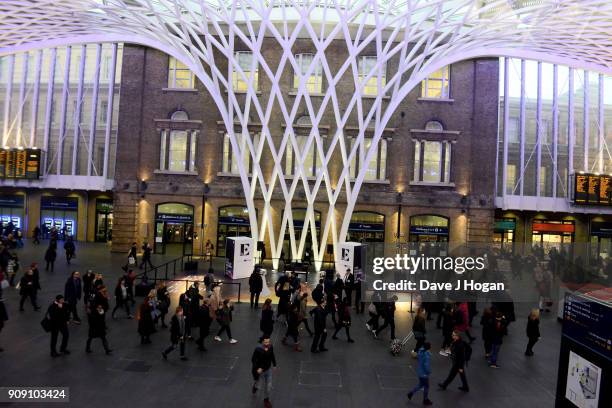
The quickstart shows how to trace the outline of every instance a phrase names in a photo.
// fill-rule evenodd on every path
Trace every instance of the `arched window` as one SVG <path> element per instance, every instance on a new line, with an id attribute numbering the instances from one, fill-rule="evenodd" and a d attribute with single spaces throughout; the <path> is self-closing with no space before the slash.
<path id="1" fill-rule="evenodd" d="M 194 129 L 174 129 L 170 128 L 161 130 L 160 157 L 160 170 L 174 172 L 196 172 L 195 160 L 197 145 L 197 138 L 198 130 Z M 172 113 L 170 118 L 172 122 L 180 122 L 189 120 L 188 114 L 185 111 L 179 110 Z"/>
<path id="2" fill-rule="evenodd" d="M 428 121 L 425 126 L 425 130 L 432 131 L 443 131 L 444 129 L 442 124 L 438 121 L 432 120 L 433 121 Z"/>

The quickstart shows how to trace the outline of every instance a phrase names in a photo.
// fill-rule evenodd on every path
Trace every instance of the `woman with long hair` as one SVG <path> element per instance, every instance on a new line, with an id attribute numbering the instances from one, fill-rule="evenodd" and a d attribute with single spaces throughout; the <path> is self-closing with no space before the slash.
<path id="1" fill-rule="evenodd" d="M 526 356 L 534 356 L 533 347 L 540 337 L 539 322 L 540 324 L 540 310 L 534 307 L 531 311 L 528 317 L 527 323 L 526 332 L 528 338 L 528 342 L 525 353 Z"/>

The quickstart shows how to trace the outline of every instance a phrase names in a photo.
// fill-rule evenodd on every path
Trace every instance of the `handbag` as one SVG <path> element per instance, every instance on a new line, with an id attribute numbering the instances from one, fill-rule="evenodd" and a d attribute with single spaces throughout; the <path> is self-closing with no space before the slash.
<path id="1" fill-rule="evenodd" d="M 47 313 L 41 322 L 41 325 L 45 332 L 50 332 L 52 328 L 52 324 L 50 319 L 49 318 Z"/>

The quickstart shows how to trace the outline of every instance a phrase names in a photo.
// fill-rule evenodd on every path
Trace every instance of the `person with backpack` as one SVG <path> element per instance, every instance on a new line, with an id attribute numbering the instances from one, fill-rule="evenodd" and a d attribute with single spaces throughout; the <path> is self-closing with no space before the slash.
<path id="1" fill-rule="evenodd" d="M 491 353 L 489 363 L 490 368 L 500 368 L 497 364 L 497 360 L 500 348 L 503 342 L 503 337 L 505 336 L 506 332 L 507 325 L 505 317 L 501 312 L 496 312 L 495 320 L 493 323 L 493 327 L 491 341 Z"/>
<path id="2" fill-rule="evenodd" d="M 423 388 L 424 394 L 423 405 L 428 406 L 433 405 L 432 401 L 428 399 L 429 387 L 429 378 L 431 374 L 431 363 L 430 365 L 431 355 L 430 351 L 431 345 L 429 342 L 424 342 L 422 346 L 418 349 L 417 356 L 418 365 L 417 366 L 417 373 L 419 382 L 407 395 L 409 400 L 419 391 Z"/>
<path id="3" fill-rule="evenodd" d="M 463 385 L 458 388 L 462 391 L 469 392 L 469 388 L 465 371 L 466 364 L 470 360 L 472 351 L 471 346 L 463 341 L 461 338 L 461 333 L 455 330 L 452 334 L 451 357 L 452 365 L 449 373 L 446 379 L 437 385 L 443 390 L 446 390 L 447 386 L 453 381 L 457 374 L 459 374 Z"/>

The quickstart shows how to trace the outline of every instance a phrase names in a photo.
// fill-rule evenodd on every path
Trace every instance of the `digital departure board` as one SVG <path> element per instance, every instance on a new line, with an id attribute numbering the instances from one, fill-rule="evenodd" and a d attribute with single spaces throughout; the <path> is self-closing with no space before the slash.
<path id="1" fill-rule="evenodd" d="M 29 179 L 34 180 L 40 178 L 40 171 L 42 152 L 38 149 L 23 149 L 9 148 L 7 149 L 0 149 L 0 178 L 23 179 Z"/>
<path id="2" fill-rule="evenodd" d="M 600 176 L 599 193 L 599 203 L 602 205 L 610 205 L 612 200 L 611 194 L 612 192 L 612 177 L 607 175 Z"/>
<path id="3" fill-rule="evenodd" d="M 586 204 L 588 199 L 588 175 L 584 174 L 579 174 L 575 174 L 574 193 L 574 204 Z"/>

